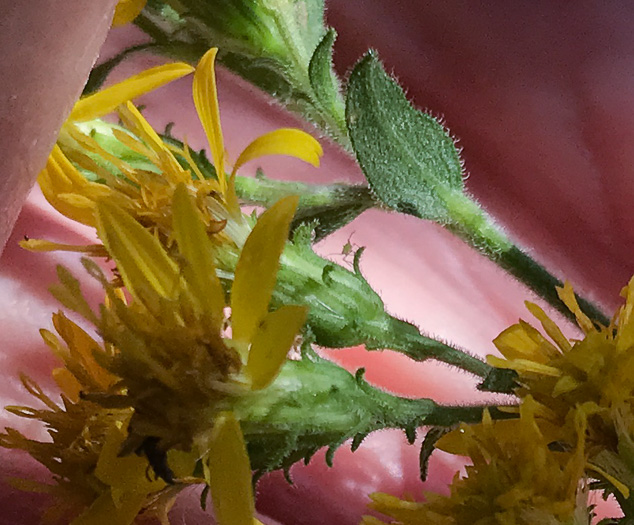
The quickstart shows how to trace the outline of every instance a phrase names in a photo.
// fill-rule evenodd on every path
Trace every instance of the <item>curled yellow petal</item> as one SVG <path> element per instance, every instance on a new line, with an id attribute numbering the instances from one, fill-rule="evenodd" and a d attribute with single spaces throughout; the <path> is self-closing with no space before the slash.
<path id="1" fill-rule="evenodd" d="M 93 199 L 107 197 L 113 193 L 111 189 L 104 185 L 87 181 L 68 159 L 59 147 L 55 145 L 47 161 L 46 166 L 38 176 L 38 182 L 43 194 L 49 203 L 62 214 L 71 219 L 90 226 L 94 226 Z M 83 199 L 79 204 L 79 196 Z"/>
<path id="2" fill-rule="evenodd" d="M 225 412 L 216 419 L 214 430 L 207 458 L 207 465 L 205 469 L 205 476 L 209 485 L 218 525 L 253 525 L 254 502 L 251 479 L 251 469 L 242 432 L 239 423 L 231 412 Z"/>
<path id="3" fill-rule="evenodd" d="M 155 164 L 160 168 L 164 176 L 170 177 L 174 183 L 183 182 L 191 180 L 190 176 L 180 165 L 170 150 L 151 126 L 134 105 L 132 102 L 128 101 L 118 107 L 118 113 L 126 128 L 131 131 L 145 143 L 156 156 L 156 160 Z M 115 133 L 116 138 L 121 138 L 124 133 Z"/>
<path id="4" fill-rule="evenodd" d="M 222 193 L 226 190 L 224 150 L 224 143 L 220 119 L 214 64 L 218 48 L 212 48 L 202 57 L 195 71 L 193 85 L 193 95 L 194 103 L 208 140 L 213 161 L 219 181 Z"/>
<path id="5" fill-rule="evenodd" d="M 183 272 L 191 292 L 197 300 L 216 330 L 220 331 L 223 318 L 223 311 L 225 304 L 224 292 L 215 271 L 215 264 L 212 244 L 207 234 L 204 223 L 199 211 L 195 207 L 184 184 L 179 184 L 174 192 L 173 203 L 173 229 L 180 253 L 186 262 Z"/>
<path id="6" fill-rule="evenodd" d="M 132 295 L 143 302 L 151 309 L 155 306 L 154 302 L 157 297 L 169 297 L 174 292 L 179 276 L 177 265 L 171 260 L 158 240 L 125 211 L 105 201 L 100 201 L 97 205 L 97 232 L 104 245 L 115 262 L 126 286 Z"/>
<path id="7" fill-rule="evenodd" d="M 187 63 L 177 62 L 163 65 L 148 69 L 121 82 L 80 99 L 75 105 L 68 119 L 75 122 L 91 120 L 110 113 L 120 105 L 141 95 L 188 74 L 195 70 Z"/>
<path id="8" fill-rule="evenodd" d="M 307 313 L 306 307 L 290 305 L 285 305 L 265 317 L 254 336 L 249 354 L 245 372 L 251 378 L 251 389 L 256 390 L 265 388 L 274 380 L 285 361 L 289 350 L 295 338 L 305 321 Z"/>
<path id="9" fill-rule="evenodd" d="M 267 133 L 259 137 L 249 144 L 240 155 L 234 165 L 232 174 L 235 174 L 240 167 L 251 160 L 264 156 L 273 155 L 285 155 L 295 157 L 304 161 L 318 168 L 323 149 L 318 141 L 308 134 L 298 129 L 292 128 L 282 128 L 277 130 Z"/>
<path id="10" fill-rule="evenodd" d="M 266 315 L 273 290 L 275 286 L 280 257 L 286 242 L 291 221 L 298 203 L 298 197 L 290 196 L 282 199 L 261 215 L 246 241 L 237 264 L 231 294 L 232 323 L 233 339 L 243 342 L 251 342 L 257 328 Z"/>
<path id="11" fill-rule="evenodd" d="M 121 26 L 133 21 L 138 16 L 145 6 L 147 0 L 120 0 L 116 6 L 112 23 L 113 27 Z"/>

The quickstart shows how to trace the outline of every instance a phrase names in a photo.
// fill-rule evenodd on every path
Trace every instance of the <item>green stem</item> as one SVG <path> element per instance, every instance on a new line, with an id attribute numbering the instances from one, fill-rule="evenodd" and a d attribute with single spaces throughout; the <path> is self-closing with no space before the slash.
<path id="1" fill-rule="evenodd" d="M 240 199 L 247 204 L 253 204 L 269 207 L 282 198 L 289 195 L 298 195 L 300 198 L 296 214 L 291 225 L 292 232 L 301 224 L 311 222 L 314 226 L 314 242 L 318 242 L 328 235 L 349 223 L 366 210 L 375 206 L 376 202 L 371 192 L 367 186 L 342 184 L 320 185 L 281 181 L 270 179 L 260 176 L 255 178 L 237 176 L 236 181 L 236 191 Z"/>
<path id="2" fill-rule="evenodd" d="M 454 192 L 443 195 L 451 218 L 447 228 L 477 250 L 530 288 L 533 292 L 546 301 L 571 321 L 575 323 L 575 317 L 558 296 L 556 287 L 564 286 L 562 282 L 511 241 L 497 226 L 489 215 L 469 196 L 459 192 Z M 581 310 L 593 320 L 606 326 L 611 322 L 598 306 L 577 294 L 577 299 Z"/>
<path id="3" fill-rule="evenodd" d="M 414 325 L 392 317 L 388 317 L 387 327 L 385 322 L 375 323 L 366 323 L 364 326 L 368 334 L 368 341 L 365 345 L 370 349 L 389 349 L 397 351 L 417 361 L 424 361 L 430 359 L 438 360 L 461 369 L 482 378 L 486 378 L 494 369 L 490 365 L 463 350 L 443 342 L 424 336 Z"/>

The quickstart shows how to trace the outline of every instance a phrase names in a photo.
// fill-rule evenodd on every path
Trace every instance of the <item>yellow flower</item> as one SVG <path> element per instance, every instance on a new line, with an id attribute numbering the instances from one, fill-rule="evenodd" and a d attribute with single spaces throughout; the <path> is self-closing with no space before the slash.
<path id="1" fill-rule="evenodd" d="M 163 459 L 169 450 L 190 451 L 204 462 L 205 478 L 210 487 L 219 522 L 223 525 L 252 521 L 253 502 L 248 458 L 238 422 L 231 412 L 233 400 L 268 386 L 277 375 L 305 319 L 307 309 L 297 306 L 284 306 L 273 312 L 267 310 L 275 283 L 279 260 L 297 203 L 297 197 L 286 197 L 261 215 L 245 243 L 237 264 L 231 296 L 231 338 L 225 337 L 225 295 L 215 271 L 213 245 L 208 237 L 205 223 L 183 183 L 175 188 L 172 207 L 176 254 L 172 257 L 152 234 L 125 212 L 108 201 L 98 201 L 96 208 L 97 231 L 133 301 L 128 304 L 95 264 L 84 260 L 87 269 L 104 285 L 108 299 L 97 318 L 77 293 L 77 282 L 65 272 L 61 274 L 62 286 L 53 291 L 59 300 L 94 323 L 105 342 L 104 348 L 92 350 L 106 370 L 118 379 L 118 390 L 84 394 L 82 398 L 107 408 L 120 407 L 132 410 L 126 436 L 120 447 L 120 455 L 136 452 L 145 453 L 158 475 L 168 482 L 174 481 L 173 474 Z"/>
<path id="2" fill-rule="evenodd" d="M 46 166 L 37 179 L 45 198 L 60 212 L 75 221 L 94 226 L 93 204 L 98 198 L 116 196 L 107 185 L 88 181 L 68 160 L 57 144 L 48 159 Z M 119 105 L 192 72 L 194 68 L 184 63 L 171 63 L 152 68 L 94 94 L 82 98 L 75 105 L 60 134 L 60 140 L 82 139 L 76 128 L 77 124 L 103 116 L 115 110 Z M 36 242 L 33 246 L 38 247 Z"/>
<path id="3" fill-rule="evenodd" d="M 249 233 L 249 226 L 241 214 L 234 188 L 234 178 L 238 169 L 247 162 L 265 155 L 291 155 L 317 166 L 322 150 L 318 142 L 308 134 L 296 129 L 280 129 L 266 134 L 252 141 L 238 157 L 229 176 L 225 175 L 226 159 L 217 98 L 214 65 L 217 50 L 213 48 L 204 55 L 196 69 L 193 84 L 193 97 L 198 114 L 207 136 L 218 180 L 205 178 L 193 161 L 188 147 L 178 148 L 164 142 L 132 104 L 128 102 L 119 107 L 119 116 L 126 129 L 108 128 L 121 147 L 145 161 L 146 169 L 136 168 L 107 151 L 89 136 L 87 125 L 66 125 L 61 140 L 61 147 L 56 146 L 39 180 L 44 195 L 57 210 L 71 219 L 91 225 L 95 224 L 94 213 L 96 202 L 103 198 L 108 198 L 158 234 L 164 245 L 169 246 L 173 242 L 171 208 L 172 197 L 177 184 L 186 184 L 203 216 L 209 235 L 222 231 L 220 242 L 230 241 L 240 249 Z M 144 80 L 156 78 L 150 70 L 124 82 L 78 102 L 69 119 L 75 123 L 92 119 L 111 111 L 127 97 L 151 86 Z M 69 247 L 38 241 L 26 241 L 22 246 L 38 250 L 65 249 Z M 93 173 L 104 183 L 89 182 L 76 166 Z M 176 155 L 188 161 L 190 169 L 184 169 L 178 161 Z M 185 73 L 177 68 L 172 74 Z M 103 167 L 105 161 L 110 169 Z"/>
<path id="4" fill-rule="evenodd" d="M 120 0 L 116 6 L 112 24 L 115 27 L 127 24 L 135 19 L 143 9 L 147 1 L 148 0 Z"/>
<path id="5" fill-rule="evenodd" d="M 78 523 L 101 523 L 125 502 L 125 520 L 147 506 L 154 494 L 170 493 L 169 486 L 150 493 L 140 476 L 139 458 L 129 456 L 133 451 L 145 456 L 163 482 L 185 482 L 172 472 L 175 452 L 185 453 L 185 459 L 200 458 L 220 525 L 253 523 L 253 500 L 249 462 L 237 417 L 232 411 L 233 400 L 268 386 L 274 380 L 305 319 L 306 309 L 288 305 L 268 312 L 279 263 L 297 203 L 295 196 L 283 199 L 261 215 L 255 224 L 242 215 L 234 188 L 235 172 L 246 162 L 266 154 L 290 154 L 318 166 L 321 150 L 316 140 L 299 130 L 281 129 L 254 140 L 237 159 L 229 176 L 224 173 L 226 164 L 213 69 L 216 50 L 212 49 L 202 58 L 194 76 L 194 100 L 210 144 L 218 179 L 206 179 L 193 161 L 185 170 L 176 157 L 191 161 L 190 150 L 165 143 L 129 101 L 117 109 L 125 128 L 109 127 L 120 146 L 145 161 L 142 169 L 105 150 L 91 135 L 85 122 L 114 109 L 124 98 L 148 89 L 154 80 L 167 77 L 151 70 L 78 102 L 39 180 L 45 198 L 65 216 L 95 227 L 103 245 L 76 247 L 35 240 L 23 244 L 33 250 L 69 249 L 112 258 L 117 265 L 114 283 L 92 262 L 84 261 L 87 270 L 103 284 L 107 298 L 97 317 L 79 293 L 77 281 L 65 271 L 60 272 L 61 285 L 52 290 L 59 300 L 94 324 L 105 343 L 92 349 L 100 365 L 117 380 L 115 389 L 89 390 L 77 385 L 66 371 L 59 372 L 80 401 L 107 411 L 124 410 L 127 417 L 109 426 L 112 437 L 99 441 L 108 460 L 92 457 L 92 465 L 135 460 L 135 464 L 106 471 L 94 468 L 101 488 Z M 232 274 L 231 302 L 228 306 L 216 272 L 217 244 L 231 244 Z M 100 183 L 87 180 L 79 169 L 94 172 Z M 166 504 L 154 505 L 156 515 L 164 516 Z M 119 286 L 124 285 L 133 300 L 128 304 Z M 182 77 L 185 68 L 166 71 Z M 231 312 L 230 323 L 225 311 L 229 306 Z M 230 324 L 231 338 L 225 331 Z"/>
<path id="6" fill-rule="evenodd" d="M 578 525 L 590 523 L 587 507 L 584 501 L 585 489 L 580 483 L 584 472 L 585 459 L 583 441 L 585 422 L 583 413 L 579 412 L 576 419 L 577 440 L 572 451 L 564 453 L 549 450 L 549 440 L 542 433 L 536 421 L 537 404 L 528 396 L 521 405 L 519 419 L 495 421 L 486 413 L 481 424 L 472 426 L 466 425 L 442 438 L 437 446 L 451 453 L 470 456 L 473 464 L 466 468 L 466 477 L 460 478 L 458 473 L 451 486 L 449 496 L 427 493 L 425 503 L 402 500 L 386 494 L 373 494 L 371 508 L 391 517 L 393 525 Z M 365 517 L 363 524 L 376 525 L 383 522 L 375 518 Z"/>
<path id="7" fill-rule="evenodd" d="M 634 280 L 621 292 L 626 301 L 608 327 L 596 326 L 578 307 L 572 288 L 568 282 L 558 292 L 561 299 L 575 315 L 584 336 L 581 340 L 568 340 L 552 320 L 535 304 L 527 303 L 528 309 L 539 321 L 550 340 L 526 322 L 521 321 L 503 332 L 493 341 L 505 358 L 489 356 L 487 361 L 495 367 L 515 369 L 518 373 L 520 386 L 516 392 L 521 398 L 530 395 L 541 405 L 540 416 L 552 424 L 553 440 L 571 441 L 571 414 L 578 409 L 583 410 L 588 420 L 588 446 L 591 457 L 603 450 L 614 450 L 621 434 L 633 435 L 634 427 L 633 409 L 634 405 L 634 319 L 632 315 L 634 304 Z"/>

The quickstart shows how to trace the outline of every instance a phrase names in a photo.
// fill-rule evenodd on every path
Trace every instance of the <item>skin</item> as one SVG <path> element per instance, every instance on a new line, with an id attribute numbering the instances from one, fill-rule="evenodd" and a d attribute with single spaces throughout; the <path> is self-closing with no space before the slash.
<path id="1" fill-rule="evenodd" d="M 576 288 L 600 302 L 610 314 L 618 302 L 618 292 L 634 272 L 631 255 L 634 233 L 628 206 L 634 194 L 630 145 L 634 130 L 631 98 L 633 45 L 629 21 L 634 13 L 620 4 L 530 2 L 507 7 L 505 2 L 476 3 L 403 1 L 387 4 L 378 0 L 329 1 L 329 21 L 339 32 L 336 61 L 343 72 L 370 46 L 377 48 L 389 71 L 393 69 L 417 105 L 443 117 L 464 150 L 468 189 L 495 215 L 503 227 L 555 273 L 572 281 Z M 531 294 L 487 261 L 433 224 L 372 210 L 319 246 L 322 253 L 343 262 L 341 251 L 352 233 L 354 244 L 368 247 L 362 260 L 362 270 L 384 299 L 390 312 L 418 324 L 426 331 L 482 355 L 494 352 L 491 339 L 520 317 L 530 320 L 522 304 Z M 354 524 L 365 511 L 366 494 L 376 490 L 419 497 L 423 489 L 443 491 L 460 463 L 442 454 L 433 458 L 431 480 L 423 485 L 417 478 L 417 447 L 408 447 L 401 432 L 385 431 L 369 437 L 354 455 L 343 446 L 336 454 L 334 469 L 328 469 L 319 453 L 308 467 L 297 466 L 291 471 L 296 484 L 290 487 L 279 474 L 271 475 L 258 485 L 260 510 L 285 525 Z M 25 370 L 45 388 L 54 391 L 48 375 L 55 363 L 39 339 L 37 329 L 50 326 L 50 313 L 59 307 L 45 290 L 55 279 L 54 266 L 63 261 L 77 276 L 82 274 L 77 257 L 59 254 L 29 254 L 15 245 L 24 235 L 81 244 L 93 233 L 61 219 L 35 191 L 26 202 L 0 264 L 0 327 L 5 341 L 0 356 L 6 379 L 0 387 L 1 404 L 31 403 L 17 381 L 17 372 Z M 329 354 L 352 370 L 364 365 L 368 379 L 400 394 L 430 397 L 448 403 L 484 400 L 473 392 L 474 383 L 468 376 L 432 363 L 416 364 L 388 352 L 369 354 L 358 348 Z M 274 128 L 301 124 L 226 73 L 218 75 L 221 109 L 228 155 L 232 160 L 251 139 Z M 144 98 L 147 113 L 158 130 L 177 114 L 175 136 L 186 134 L 192 147 L 205 145 L 190 102 L 190 80 L 183 79 Z M 354 163 L 335 147 L 327 144 L 320 170 L 286 159 L 266 159 L 259 163 L 270 176 L 326 182 L 336 180 L 363 181 Z M 0 523 L 36 523 L 40 498 L 0 486 Z M 23 457 L 0 449 L 1 481 L 10 476 L 34 476 L 42 479 L 46 474 Z M 204 523 L 193 494 L 180 503 L 175 523 Z M 0 426 L 10 425 L 43 437 L 40 428 L 0 412 Z M 97 304 L 100 298 L 92 281 L 85 277 L 83 286 Z M 131 37 L 113 33 L 108 53 Z M 123 76 L 142 64 L 125 65 L 117 74 Z M 562 323 L 567 334 L 575 336 L 575 328 Z M 242 174 L 254 173 L 256 165 L 247 165 Z"/>

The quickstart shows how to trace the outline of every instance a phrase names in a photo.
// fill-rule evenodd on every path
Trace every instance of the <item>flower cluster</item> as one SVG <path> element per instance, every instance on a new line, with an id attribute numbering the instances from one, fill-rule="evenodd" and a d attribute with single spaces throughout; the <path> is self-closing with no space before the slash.
<path id="1" fill-rule="evenodd" d="M 260 177 L 249 183 L 255 197 L 241 202 L 265 206 L 265 212 L 248 216 L 241 210 L 237 172 L 246 163 L 265 155 L 290 155 L 318 167 L 322 149 L 316 140 L 298 129 L 278 129 L 253 140 L 232 163 L 227 159 L 216 92 L 216 47 L 205 52 L 196 68 L 182 62 L 152 68 L 76 103 L 38 180 L 45 198 L 60 214 L 95 229 L 100 243 L 81 247 L 28 238 L 21 246 L 34 251 L 64 250 L 84 253 L 83 268 L 100 284 L 105 298 L 96 312 L 83 295 L 77 278 L 61 266 L 52 293 L 71 314 L 53 314 L 54 332 L 42 329 L 42 337 L 63 365 L 52 373 L 62 395 L 58 403 L 25 374 L 21 384 L 43 407 L 7 406 L 12 414 L 41 422 L 51 439 L 37 442 L 11 427 L 0 433 L 0 446 L 25 451 L 51 471 L 52 483 L 13 481 L 21 489 L 50 493 L 57 501 L 44 517 L 50 522 L 131 524 L 149 517 L 168 525 L 168 513 L 178 493 L 189 485 L 204 485 L 201 502 L 210 494 L 219 525 L 252 525 L 255 513 L 251 465 L 258 475 L 309 458 L 322 446 L 330 448 L 325 461 L 350 437 L 354 451 L 370 431 L 401 427 L 413 443 L 419 426 L 436 426 L 422 444 L 422 465 L 433 447 L 471 459 L 463 475 L 457 473 L 447 495 L 425 494 L 425 502 L 372 493 L 370 507 L 394 525 L 589 525 L 595 515 L 587 496 L 593 488 L 615 496 L 630 522 L 634 513 L 634 280 L 622 291 L 626 302 L 611 321 L 597 307 L 575 294 L 568 282 L 555 293 L 556 279 L 509 240 L 465 190 L 461 159 L 452 137 L 438 121 L 414 109 L 372 51 L 356 64 L 343 91 L 331 63 L 335 32 L 323 27 L 323 2 L 228 2 L 222 13 L 212 13 L 199 2 L 118 1 L 112 25 L 130 23 L 145 9 L 140 26 L 156 26 L 152 38 L 169 33 L 157 47 L 177 53 L 176 41 L 196 57 L 208 35 L 223 35 L 229 47 L 222 58 L 242 76 L 264 84 L 354 154 L 370 185 L 362 190 L 368 202 L 351 203 L 359 188 L 306 190 L 311 210 L 296 218 L 300 197 L 281 182 L 271 193 Z M 360 271 L 360 248 L 349 270 L 317 255 L 312 248 L 317 228 L 329 233 L 374 204 L 440 223 L 505 268 L 579 325 L 584 338 L 570 341 L 538 305 L 526 303 L 543 332 L 520 320 L 493 341 L 503 357 L 489 356 L 487 363 L 459 348 L 423 335 L 417 327 L 390 315 Z M 419 361 L 438 359 L 481 377 L 480 389 L 515 395 L 516 406 L 443 406 L 430 399 L 410 400 L 379 391 L 364 380 L 362 368 L 354 376 L 314 354 L 310 343 L 335 348 L 364 344 L 367 350 L 391 348 Z M 193 101 L 209 147 L 210 159 L 165 132 L 158 134 L 131 100 L 168 82 L 193 73 Z M 289 363 L 288 354 L 301 340 L 301 356 Z M 118 125 L 99 120 L 116 110 Z M 381 525 L 380 518 L 365 516 L 364 525 Z"/>
<path id="2" fill-rule="evenodd" d="M 582 499 L 592 479 L 599 480 L 599 487 L 614 495 L 622 505 L 627 505 L 633 487 L 634 465 L 632 458 L 634 438 L 634 317 L 634 278 L 622 291 L 625 302 L 607 327 L 595 323 L 580 309 L 571 285 L 567 283 L 558 289 L 559 296 L 576 318 L 584 338 L 570 341 L 540 307 L 529 302 L 525 305 L 540 323 L 546 336 L 525 321 L 521 321 L 502 332 L 493 342 L 504 357 L 488 356 L 489 363 L 499 368 L 514 370 L 517 374 L 516 394 L 520 399 L 519 409 L 506 409 L 510 412 L 519 411 L 519 419 L 493 422 L 488 418 L 476 427 L 463 427 L 442 438 L 437 447 L 453 453 L 468 456 L 473 463 L 467 470 L 466 478 L 455 478 L 449 497 L 429 495 L 427 503 L 412 503 L 382 494 L 373 495 L 373 508 L 393 518 L 395 523 L 500 523 L 576 523 L 588 523 L 590 513 Z M 367 518 L 367 523 L 376 523 L 375 519 Z"/>
<path id="3" fill-rule="evenodd" d="M 493 341 L 505 359 L 489 356 L 489 362 L 495 366 L 516 370 L 520 387 L 516 391 L 520 399 L 530 395 L 539 403 L 540 418 L 549 429 L 551 440 L 567 446 L 574 441 L 574 421 L 580 412 L 587 419 L 586 444 L 589 456 L 589 469 L 594 475 L 611 483 L 616 490 L 615 495 L 628 499 L 631 488 L 634 468 L 629 453 L 634 443 L 634 320 L 632 313 L 634 306 L 634 279 L 621 291 L 626 303 L 617 311 L 609 326 L 598 326 L 580 310 L 569 282 L 557 290 L 559 295 L 576 317 L 578 325 L 584 335 L 582 339 L 569 341 L 553 321 L 535 304 L 527 303 L 527 307 L 539 321 L 549 340 L 529 324 L 522 321 L 504 331 Z"/>
<path id="4" fill-rule="evenodd" d="M 235 406 L 274 381 L 306 318 L 306 307 L 288 305 L 268 312 L 279 263 L 298 198 L 285 197 L 254 221 L 242 217 L 233 188 L 233 177 L 240 165 L 261 154 L 297 152 L 316 164 L 320 150 L 315 140 L 297 130 L 279 130 L 254 141 L 238 159 L 228 180 L 224 173 L 224 154 L 215 89 L 214 49 L 202 60 L 195 77 L 194 96 L 214 153 L 217 180 L 205 179 L 181 167 L 174 154 L 129 102 L 119 109 L 121 117 L 138 138 L 121 131 L 118 137 L 133 151 L 144 156 L 156 170 L 135 169 L 105 151 L 88 135 L 83 135 L 76 126 L 82 117 L 108 111 L 116 99 L 164 82 L 166 76 L 181 76 L 188 68 L 177 66 L 161 67 L 79 102 L 63 131 L 62 142 L 74 143 L 114 164 L 121 176 L 108 175 L 88 154 L 71 155 L 74 165 L 57 145 L 39 179 L 46 198 L 64 214 L 95 227 L 102 244 L 75 249 L 112 259 L 116 266 L 112 279 L 92 260 L 83 259 L 86 270 L 101 283 L 107 298 L 96 314 L 81 294 L 77 280 L 61 267 L 58 272 L 61 283 L 51 290 L 65 307 L 82 316 L 101 337 L 100 343 L 60 312 L 53 317 L 60 339 L 44 330 L 43 338 L 66 365 L 53 373 L 62 391 L 61 408 L 26 377 L 23 385 L 47 408 L 9 407 L 17 415 L 42 420 L 53 439 L 52 443 L 36 442 L 9 428 L 0 437 L 0 446 L 25 450 L 52 471 L 54 484 L 43 487 L 66 502 L 49 512 L 54 520 L 76 515 L 73 524 L 96 523 L 107 515 L 120 524 L 132 523 L 140 513 L 157 516 L 167 524 L 167 512 L 180 488 L 192 483 L 206 483 L 210 490 L 217 520 L 222 524 L 252 524 L 254 511 L 249 462 Z M 228 305 L 216 270 L 217 244 L 231 243 L 236 261 Z M 78 170 L 87 163 L 106 178 L 106 184 L 88 181 Z M 35 250 L 74 248 L 42 241 L 26 241 Z M 151 467 L 155 480 L 147 475 Z"/>
<path id="5" fill-rule="evenodd" d="M 490 415 L 486 412 L 481 425 L 463 426 L 439 440 L 438 447 L 451 453 L 468 456 L 473 464 L 467 467 L 464 479 L 458 473 L 451 486 L 449 496 L 428 493 L 426 503 L 406 501 L 384 494 L 372 494 L 372 508 L 392 518 L 394 524 L 484 525 L 589 524 L 588 514 L 578 513 L 579 481 L 583 474 L 585 463 L 584 435 L 586 423 L 582 417 L 577 420 L 577 439 L 573 449 L 566 453 L 550 450 L 550 441 L 540 428 L 537 413 L 538 404 L 528 396 L 521 406 L 519 419 L 492 421 Z M 366 517 L 363 524 L 376 525 L 383 523 L 376 518 Z"/>

